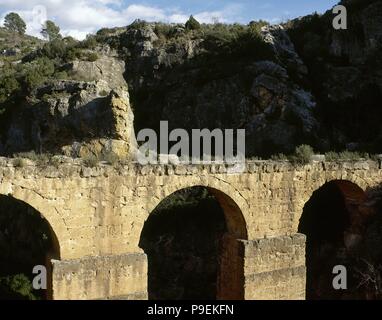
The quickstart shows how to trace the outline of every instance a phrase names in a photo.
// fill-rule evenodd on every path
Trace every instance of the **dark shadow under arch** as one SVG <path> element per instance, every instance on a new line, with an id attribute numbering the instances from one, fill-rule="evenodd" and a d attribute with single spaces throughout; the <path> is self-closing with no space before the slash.
<path id="1" fill-rule="evenodd" d="M 149 299 L 157 300 L 168 299 L 175 300 L 200 299 L 204 300 L 221 299 L 244 299 L 244 262 L 239 240 L 247 240 L 247 232 L 245 220 L 239 207 L 229 196 L 219 190 L 197 186 L 177 191 L 162 201 L 153 211 L 146 222 L 142 231 L 140 242 L 140 246 L 148 256 L 148 287 Z"/>
<path id="2" fill-rule="evenodd" d="M 58 240 L 56 235 L 48 221 L 43 217 L 41 213 L 28 204 L 11 196 L 0 195 L 0 299 L 50 299 L 52 296 L 52 270 L 51 259 L 60 259 L 60 249 Z M 38 265 L 44 265 L 47 269 L 47 290 L 33 290 L 32 286 L 33 274 L 33 267 Z"/>
<path id="3" fill-rule="evenodd" d="M 369 215 L 368 209 L 364 204 L 366 199 L 366 195 L 362 188 L 349 181 L 343 180 L 334 180 L 325 184 L 315 192 L 305 206 L 300 221 L 298 231 L 307 236 L 306 249 L 307 283 L 307 299 L 342 299 L 347 294 L 340 290 L 334 290 L 332 282 L 334 276 L 332 272 L 334 266 L 346 264 L 351 254 L 357 250 L 367 226 L 367 222 Z"/>

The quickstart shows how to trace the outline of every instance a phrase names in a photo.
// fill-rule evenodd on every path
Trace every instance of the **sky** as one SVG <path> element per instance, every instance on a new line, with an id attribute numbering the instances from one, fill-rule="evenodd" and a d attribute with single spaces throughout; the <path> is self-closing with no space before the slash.
<path id="1" fill-rule="evenodd" d="M 8 12 L 17 12 L 27 22 L 27 34 L 41 37 L 40 32 L 42 24 L 48 19 L 59 25 L 64 36 L 72 36 L 78 39 L 84 39 L 87 34 L 95 32 L 101 28 L 126 26 L 136 19 L 140 19 L 148 21 L 158 21 L 176 23 L 184 23 L 192 13 L 198 21 L 206 23 L 220 22 L 229 23 L 247 23 L 253 20 L 263 19 L 272 23 L 276 23 L 315 12 L 321 13 L 333 7 L 340 0 L 200 0 L 172 0 L 50 0 L 0 0 L 0 25 L 2 25 L 4 17 Z"/>

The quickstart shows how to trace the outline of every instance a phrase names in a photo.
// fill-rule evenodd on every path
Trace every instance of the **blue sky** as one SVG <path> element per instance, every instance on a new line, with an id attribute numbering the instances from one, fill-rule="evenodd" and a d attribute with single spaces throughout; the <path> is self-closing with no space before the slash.
<path id="1" fill-rule="evenodd" d="M 89 33 L 93 33 L 103 27 L 125 26 L 138 18 L 149 21 L 180 22 L 185 22 L 192 13 L 199 21 L 208 23 L 216 21 L 230 23 L 236 22 L 247 23 L 253 20 L 262 19 L 274 23 L 305 15 L 315 11 L 322 12 L 332 8 L 339 0 L 205 0 L 179 0 L 175 1 L 165 0 L 47 0 L 0 0 L 0 25 L 5 14 L 11 11 L 18 12 L 28 24 L 27 33 L 38 36 L 41 29 L 41 24 L 47 19 L 55 21 L 61 28 L 64 35 L 70 35 L 80 39 L 84 38 Z"/>
<path id="2" fill-rule="evenodd" d="M 231 18 L 236 18 L 237 22 L 242 22 L 246 23 L 252 20 L 261 19 L 273 20 L 274 21 L 281 19 L 293 18 L 311 13 L 315 11 L 324 12 L 339 2 L 338 0 L 243 0 L 239 1 L 225 0 L 202 0 L 182 1 L 159 0 L 155 1 L 142 1 L 139 3 L 149 6 L 154 6 L 162 8 L 173 8 L 185 12 L 196 14 L 200 12 L 225 12 Z M 132 2 L 124 0 L 125 6 Z"/>

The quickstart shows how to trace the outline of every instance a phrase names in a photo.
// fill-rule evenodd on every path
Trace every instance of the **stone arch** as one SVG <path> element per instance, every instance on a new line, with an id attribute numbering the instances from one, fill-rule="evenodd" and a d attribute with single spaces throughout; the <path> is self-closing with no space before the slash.
<path id="1" fill-rule="evenodd" d="M 372 212 L 366 205 L 366 194 L 360 186 L 351 181 L 342 179 L 334 179 L 327 182 L 314 191 L 310 199 L 306 202 L 301 216 L 299 220 L 298 232 L 307 235 L 306 250 L 307 280 L 307 298 L 316 299 L 335 299 L 340 298 L 339 293 L 334 290 L 331 283 L 332 279 L 332 270 L 334 266 L 341 263 L 348 253 L 352 252 L 360 242 L 366 229 L 367 221 Z"/>
<path id="2" fill-rule="evenodd" d="M 10 224 L 14 227 L 9 226 L 14 232 L 13 228 L 21 231 L 20 226 L 24 228 L 29 226 L 28 222 L 36 228 L 29 228 L 30 232 L 21 232 L 24 236 L 24 240 L 21 240 L 21 243 L 25 242 L 23 247 L 20 247 L 18 243 L 16 243 L 16 248 L 12 248 L 17 250 L 17 246 L 23 250 L 29 252 L 35 252 L 35 254 L 30 254 L 30 258 L 25 259 L 21 257 L 28 256 L 29 255 L 22 253 L 19 258 L 12 253 L 10 257 L 14 257 L 14 261 L 18 261 L 16 266 L 24 266 L 19 270 L 23 270 L 32 262 L 29 276 L 32 276 L 32 270 L 37 262 L 46 266 L 47 270 L 47 289 L 44 293 L 45 298 L 49 299 L 53 299 L 53 291 L 52 266 L 51 259 L 60 259 L 60 247 L 57 235 L 49 221 L 45 217 L 40 210 L 37 209 L 25 201 L 21 200 L 10 195 L 6 195 L 0 194 L 0 201 L 2 209 L 6 210 L 7 213 L 11 213 L 15 212 L 21 214 L 18 215 L 19 219 L 12 219 Z M 32 247 L 25 248 L 25 246 L 28 242 L 28 237 L 34 237 L 38 235 L 46 234 L 49 242 L 42 246 L 43 238 L 35 238 L 40 247 L 34 247 L 35 251 L 30 251 Z M 11 238 L 18 238 L 20 233 L 16 232 Z M 9 266 L 10 270 L 15 271 L 14 267 Z M 5 233 L 5 239 L 7 239 L 7 233 Z M 30 234 L 26 237 L 25 239 L 25 234 Z M 17 221 L 16 223 L 12 223 L 12 221 Z M 3 223 L 8 220 L 3 221 Z"/>
<path id="3" fill-rule="evenodd" d="M 63 246 L 64 242 L 70 239 L 68 232 L 68 229 L 58 211 L 54 205 L 47 199 L 35 191 L 30 189 L 19 186 L 11 190 L 3 190 L 1 183 L 0 184 L 0 195 L 9 196 L 15 199 L 23 202 L 30 206 L 40 213 L 48 223 L 56 239 L 57 252 L 59 252 L 59 259 L 64 259 L 69 258 L 69 252 L 67 252 L 67 248 Z"/>
<path id="4" fill-rule="evenodd" d="M 217 286 L 216 299 L 235 299 L 237 300 L 244 299 L 244 254 L 242 245 L 242 241 L 248 239 L 247 226 L 245 217 L 243 211 L 234 199 L 241 203 L 242 207 L 248 208 L 246 202 L 232 187 L 227 184 L 222 188 L 217 189 L 209 184 L 203 183 L 198 184 L 183 184 L 181 188 L 177 185 L 172 186 L 172 188 L 167 189 L 164 196 L 161 201 L 155 201 L 156 206 L 176 192 L 182 190 L 199 187 L 204 187 L 214 196 L 223 211 L 225 224 L 227 229 L 220 243 L 220 252 L 218 262 Z M 154 208 L 150 212 L 156 208 L 151 204 L 150 208 Z M 146 222 L 150 219 L 150 214 L 149 217 Z"/>
<path id="5" fill-rule="evenodd" d="M 233 210 L 237 213 L 234 215 L 229 215 L 227 222 L 232 229 L 233 230 L 237 228 L 237 230 L 233 232 L 240 238 L 246 240 L 251 238 L 250 231 L 247 227 L 248 225 L 247 216 L 250 211 L 250 207 L 248 201 L 241 195 L 240 191 L 227 182 L 213 177 L 209 177 L 208 181 L 201 179 L 196 182 L 181 181 L 178 183 L 174 183 L 166 185 L 166 188 L 157 188 L 154 190 L 160 193 L 154 195 L 154 197 L 150 198 L 147 204 L 146 210 L 148 219 L 150 214 L 163 200 L 180 190 L 195 187 L 204 187 L 211 191 L 219 201 L 220 205 L 226 207 L 227 210 Z M 236 214 L 240 211 L 240 215 Z"/>
<path id="6" fill-rule="evenodd" d="M 325 174 L 318 179 L 307 179 L 305 184 L 303 188 L 296 197 L 294 205 L 294 209 L 295 215 L 293 226 L 293 231 L 297 232 L 299 224 L 300 219 L 302 215 L 305 204 L 310 200 L 314 193 L 325 185 L 333 181 L 347 181 L 357 186 L 365 192 L 371 185 L 364 179 L 363 179 L 354 173 L 349 173 L 345 172 L 338 170 L 340 171 L 333 171 L 325 172 Z"/>

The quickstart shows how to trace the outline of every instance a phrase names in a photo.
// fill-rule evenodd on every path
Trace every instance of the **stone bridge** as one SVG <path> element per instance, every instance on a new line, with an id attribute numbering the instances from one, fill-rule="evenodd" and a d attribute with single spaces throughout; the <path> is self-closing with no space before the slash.
<path id="1" fill-rule="evenodd" d="M 315 191 L 330 181 L 347 181 L 365 190 L 382 182 L 381 164 L 373 161 L 347 162 L 314 162 L 308 165 L 296 167 L 287 162 L 259 161 L 247 162 L 245 172 L 238 174 L 228 174 L 226 166 L 217 164 L 184 166 L 167 165 L 143 166 L 133 163 L 113 167 L 103 164 L 93 168 L 86 167 L 78 160 L 66 160 L 57 167 L 42 167 L 31 163 L 21 167 L 14 166 L 12 160 L 2 159 L 0 165 L 0 194 L 20 200 L 37 209 L 49 223 L 55 238 L 55 252 L 49 257 L 51 289 L 51 299 L 148 299 L 147 277 L 148 267 L 147 257 L 139 245 L 142 229 L 150 214 L 161 201 L 178 190 L 195 186 L 206 186 L 216 197 L 224 211 L 228 231 L 224 240 L 224 246 L 219 265 L 217 299 L 304 299 L 306 280 L 305 253 L 305 236 L 298 233 L 299 222 L 305 205 Z"/>

